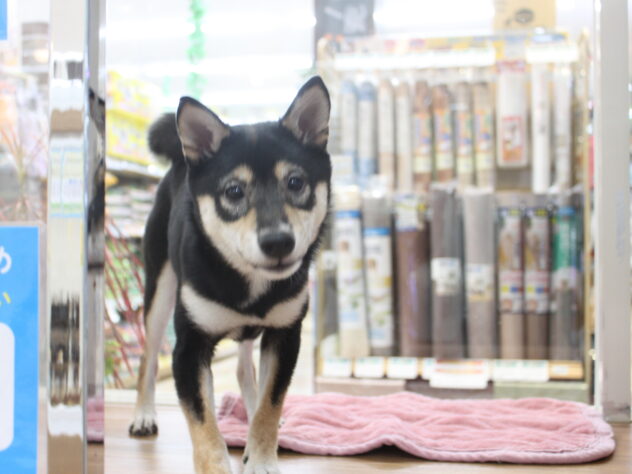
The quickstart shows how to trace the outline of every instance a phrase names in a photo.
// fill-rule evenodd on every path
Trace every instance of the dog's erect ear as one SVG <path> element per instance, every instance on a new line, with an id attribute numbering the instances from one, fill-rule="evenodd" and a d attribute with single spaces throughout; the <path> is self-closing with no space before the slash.
<path id="1" fill-rule="evenodd" d="M 225 124 L 209 109 L 195 99 L 188 97 L 183 97 L 180 101 L 176 116 L 176 122 L 179 135 L 185 157 L 192 163 L 198 162 L 201 158 L 206 157 L 213 156 L 219 149 L 223 139 L 229 135 L 229 127 Z"/>
<path id="2" fill-rule="evenodd" d="M 327 143 L 329 132 L 330 98 L 326 86 L 320 77 L 316 76 L 310 79 L 300 90 L 286 113 L 280 121 L 283 126 L 290 130 L 299 141 L 306 145 L 313 145 L 324 149 Z"/>

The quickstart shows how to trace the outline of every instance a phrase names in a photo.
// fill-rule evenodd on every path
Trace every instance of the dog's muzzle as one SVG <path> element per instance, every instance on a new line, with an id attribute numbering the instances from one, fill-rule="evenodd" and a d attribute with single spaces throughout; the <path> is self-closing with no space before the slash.
<path id="1" fill-rule="evenodd" d="M 275 259 L 282 259 L 290 254 L 294 250 L 295 244 L 295 240 L 293 235 L 291 232 L 279 230 L 263 230 L 258 233 L 258 242 L 261 249 L 266 256 Z"/>

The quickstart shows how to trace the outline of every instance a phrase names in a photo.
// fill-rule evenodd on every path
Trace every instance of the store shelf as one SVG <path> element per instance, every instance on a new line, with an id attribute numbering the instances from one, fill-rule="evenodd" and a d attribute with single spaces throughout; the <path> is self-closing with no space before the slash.
<path id="1" fill-rule="evenodd" d="M 145 165 L 111 156 L 108 156 L 106 162 L 107 171 L 120 176 L 135 178 L 149 179 L 157 181 L 161 179 L 165 174 L 168 168 L 153 164 Z"/>

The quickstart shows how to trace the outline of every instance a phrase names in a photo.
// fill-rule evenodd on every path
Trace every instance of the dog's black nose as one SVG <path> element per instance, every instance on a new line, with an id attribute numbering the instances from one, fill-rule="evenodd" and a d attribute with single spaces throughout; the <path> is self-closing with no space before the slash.
<path id="1" fill-rule="evenodd" d="M 280 259 L 290 254 L 294 248 L 295 244 L 295 240 L 292 234 L 288 232 L 278 231 L 266 232 L 260 233 L 258 238 L 259 244 L 262 250 L 267 256 Z"/>

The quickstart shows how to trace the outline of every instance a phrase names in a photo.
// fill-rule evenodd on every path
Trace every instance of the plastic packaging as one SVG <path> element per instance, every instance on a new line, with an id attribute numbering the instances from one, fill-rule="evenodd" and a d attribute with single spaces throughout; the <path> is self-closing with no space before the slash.
<path id="1" fill-rule="evenodd" d="M 426 81 L 416 81 L 415 86 L 413 105 L 413 127 L 414 149 L 413 174 L 414 188 L 415 192 L 428 192 L 431 184 L 432 178 L 433 140 L 432 120 L 431 97 L 431 91 Z"/>
<path id="2" fill-rule="evenodd" d="M 531 105 L 532 109 L 531 116 L 532 154 L 532 192 L 537 193 L 546 193 L 551 185 L 551 99 L 550 94 L 551 76 L 548 64 L 532 64 L 531 69 Z"/>
<path id="3" fill-rule="evenodd" d="M 494 119 L 494 104 L 491 93 L 489 83 L 481 82 L 473 85 L 474 119 L 474 140 L 476 176 L 476 182 L 479 187 L 495 187 L 496 183 L 495 168 L 495 150 Z"/>
<path id="4" fill-rule="evenodd" d="M 446 85 L 438 85 L 433 87 L 432 91 L 433 111 L 435 164 L 434 165 L 436 182 L 446 182 L 454 179 L 454 135 L 451 108 L 451 95 Z"/>
<path id="5" fill-rule="evenodd" d="M 342 82 L 340 92 L 340 104 L 341 150 L 342 154 L 346 155 L 352 158 L 354 165 L 354 173 L 357 169 L 357 124 L 358 100 L 357 89 L 354 83 L 350 80 L 346 80 Z"/>
<path id="6" fill-rule="evenodd" d="M 454 112 L 456 144 L 456 158 L 457 180 L 461 190 L 474 183 L 474 160 L 473 137 L 472 110 L 471 86 L 465 82 L 460 82 L 455 86 L 454 93 Z"/>
<path id="7" fill-rule="evenodd" d="M 554 95 L 554 142 L 555 164 L 555 186 L 558 191 L 568 190 L 571 186 L 572 173 L 571 166 L 572 162 L 571 153 L 571 143 L 572 139 L 571 132 L 572 83 L 572 76 L 570 66 L 566 65 L 555 65 L 553 73 Z"/>
<path id="8" fill-rule="evenodd" d="M 377 151 L 377 96 L 375 87 L 371 82 L 365 81 L 358 87 L 358 127 L 357 134 L 358 176 L 361 182 L 366 183 L 369 177 L 376 174 L 378 166 Z"/>
<path id="9" fill-rule="evenodd" d="M 380 175 L 385 177 L 389 189 L 394 189 L 395 183 L 395 103 L 394 90 L 391 81 L 387 79 L 382 79 L 379 84 L 377 94 L 377 99 L 378 115 L 377 119 L 378 127 L 378 170 Z"/>
<path id="10" fill-rule="evenodd" d="M 396 130 L 397 182 L 396 189 L 402 192 L 412 192 L 413 174 L 412 130 L 412 106 L 410 88 L 408 82 L 400 82 L 396 88 Z"/>
<path id="11" fill-rule="evenodd" d="M 522 61 L 500 63 L 499 68 L 497 92 L 497 164 L 499 168 L 519 168 L 528 166 L 528 147 L 527 124 L 528 107 L 525 66 Z"/>

